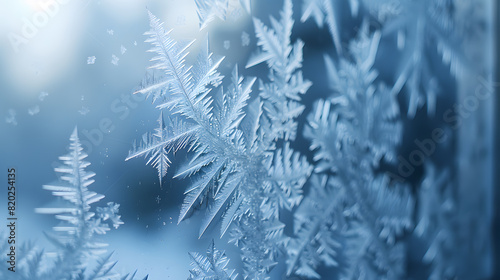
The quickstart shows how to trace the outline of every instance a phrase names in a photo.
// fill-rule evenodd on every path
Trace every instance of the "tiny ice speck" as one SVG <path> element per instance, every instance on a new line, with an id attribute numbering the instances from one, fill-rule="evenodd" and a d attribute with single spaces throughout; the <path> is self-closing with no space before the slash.
<path id="1" fill-rule="evenodd" d="M 94 56 L 90 56 L 89 58 L 88 56 L 87 63 L 88 64 L 94 64 L 96 59 L 96 57 Z"/>
<path id="2" fill-rule="evenodd" d="M 37 105 L 35 105 L 35 106 L 29 109 L 28 110 L 29 115 L 33 116 L 34 115 L 38 114 L 40 111 L 40 107 Z"/>
<path id="3" fill-rule="evenodd" d="M 242 46 L 249 46 L 250 42 L 250 37 L 248 33 L 244 32 L 243 32 L 241 36 L 241 42 Z"/>
<path id="4" fill-rule="evenodd" d="M 16 111 L 13 109 L 9 109 L 8 111 L 8 115 L 5 119 L 6 123 L 10 124 L 14 126 L 16 126 L 18 124 L 16 118 Z"/>
<path id="5" fill-rule="evenodd" d="M 78 112 L 82 115 L 84 116 L 90 112 L 89 108 L 84 106 L 82 106 L 82 107 Z"/>
<path id="6" fill-rule="evenodd" d="M 115 65 L 118 65 L 119 58 L 115 55 L 113 53 L 111 63 Z"/>
<path id="7" fill-rule="evenodd" d="M 40 101 L 44 101 L 45 97 L 46 97 L 50 94 L 47 92 L 44 91 L 40 92 L 40 93 L 38 97 Z"/>

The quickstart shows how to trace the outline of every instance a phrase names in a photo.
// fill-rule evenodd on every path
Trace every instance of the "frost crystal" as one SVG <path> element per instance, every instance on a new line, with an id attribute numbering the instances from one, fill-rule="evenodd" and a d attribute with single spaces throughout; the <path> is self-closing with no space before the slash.
<path id="1" fill-rule="evenodd" d="M 18 124 L 16 118 L 16 111 L 13 109 L 9 109 L 8 111 L 8 115 L 5 119 L 6 123 L 9 124 L 13 124 L 11 125 L 16 126 Z"/>
<path id="2" fill-rule="evenodd" d="M 78 137 L 77 129 L 75 128 L 70 138 L 71 143 L 69 149 L 69 153 L 58 158 L 64 163 L 53 170 L 61 174 L 59 181 L 43 186 L 44 189 L 51 191 L 54 196 L 61 198 L 56 205 L 49 208 L 37 208 L 35 212 L 43 214 L 51 214 L 61 221 L 59 225 L 54 227 L 54 233 L 46 235 L 59 249 L 54 265 L 42 272 L 37 272 L 45 274 L 38 279 L 109 279 L 117 276 L 111 269 L 114 264 L 109 261 L 110 255 L 97 261 L 96 269 L 91 272 L 86 270 L 90 261 L 107 251 L 103 249 L 107 244 L 98 242 L 95 236 L 104 234 L 111 229 L 105 221 L 110 220 L 116 229 L 122 223 L 118 211 L 119 204 L 108 203 L 108 207 L 97 209 L 98 217 L 92 212 L 93 204 L 103 199 L 104 195 L 96 193 L 88 188 L 94 181 L 95 173 L 85 170 L 91 163 L 84 161 L 87 156 Z"/>
<path id="3" fill-rule="evenodd" d="M 315 21 L 318 26 L 322 27 L 324 23 L 326 23 L 334 44 L 337 54 L 342 54 L 343 51 L 342 46 L 341 37 L 338 20 L 339 16 L 339 10 L 338 8 L 344 1 L 316 0 L 304 0 L 302 11 L 303 11 L 301 21 L 304 22 L 308 19 L 312 17 Z M 359 5 L 358 0 L 349 0 L 349 4 L 351 8 L 351 15 L 356 17 L 358 13 Z"/>
<path id="4" fill-rule="evenodd" d="M 243 8 L 250 14 L 251 12 L 251 0 L 240 0 L 240 3 Z"/>
<path id="5" fill-rule="evenodd" d="M 227 19 L 228 13 L 232 19 L 235 20 L 241 17 L 241 6 L 250 14 L 251 10 L 251 0 L 240 0 L 240 6 L 235 6 L 235 0 L 195 0 L 197 8 L 197 13 L 199 18 L 200 24 L 200 30 L 206 28 L 210 22 L 217 18 L 224 21 Z"/>
<path id="6" fill-rule="evenodd" d="M 186 25 L 186 17 L 183 15 L 181 15 L 177 17 L 176 25 L 178 26 L 182 26 Z"/>
<path id="7" fill-rule="evenodd" d="M 82 106 L 82 108 L 78 111 L 81 115 L 85 116 L 86 115 L 90 112 L 90 109 L 88 107 L 84 106 Z"/>
<path id="8" fill-rule="evenodd" d="M 111 63 L 116 66 L 118 65 L 119 59 L 116 55 L 113 54 L 112 57 Z"/>
<path id="9" fill-rule="evenodd" d="M 88 56 L 87 63 L 88 64 L 94 64 L 96 59 L 96 57 L 94 56 L 90 56 L 89 58 Z"/>
<path id="10" fill-rule="evenodd" d="M 433 0 L 413 1 L 409 0 L 395 1 L 379 1 L 363 0 L 365 4 L 374 15 L 379 16 L 384 34 L 397 36 L 397 46 L 401 52 L 398 59 L 399 63 L 396 74 L 396 79 L 393 89 L 393 93 L 405 92 L 408 102 L 408 108 L 407 115 L 412 119 L 419 108 L 426 104 L 427 113 L 432 116 L 435 112 L 435 104 L 440 88 L 437 78 L 436 65 L 428 58 L 437 55 L 441 56 L 443 63 L 450 67 L 450 73 L 457 77 L 464 73 L 467 67 L 473 68 L 472 63 L 467 58 L 464 46 L 464 41 L 468 35 L 460 22 L 464 19 L 463 15 L 457 21 L 456 14 L 461 13 L 472 15 L 474 11 L 473 6 L 463 5 L 468 1 Z M 480 25 L 474 17 L 470 17 L 469 26 L 476 25 L 467 32 L 479 33 Z"/>
<path id="11" fill-rule="evenodd" d="M 207 248 L 206 256 L 195 252 L 190 252 L 189 255 L 192 261 L 191 266 L 194 268 L 190 270 L 190 275 L 188 280 L 235 280 L 237 276 L 234 271 L 229 271 L 226 267 L 229 261 L 229 260 L 223 251 L 216 250 L 213 239 L 212 242 L 208 249 Z"/>
<path id="12" fill-rule="evenodd" d="M 103 208 L 99 207 L 96 209 L 99 216 L 102 220 L 103 221 L 111 220 L 113 226 L 116 230 L 120 225 L 124 224 L 123 223 L 120 218 L 122 217 L 118 214 L 120 205 L 113 202 L 108 202 L 106 207 Z"/>
<path id="13" fill-rule="evenodd" d="M 47 92 L 43 92 L 45 91 L 41 92 L 40 93 L 38 97 L 40 101 L 44 101 L 44 99 L 50 94 Z"/>
<path id="14" fill-rule="evenodd" d="M 243 31 L 241 35 L 241 42 L 242 46 L 249 46 L 250 42 L 250 35 L 247 33 Z"/>
<path id="15" fill-rule="evenodd" d="M 338 266 L 341 259 L 341 279 L 357 279 L 365 277 L 369 279 L 404 279 L 404 267 L 405 245 L 396 241 L 412 229 L 413 224 L 411 219 L 414 203 L 407 186 L 390 182 L 388 176 L 376 172 L 376 168 L 382 159 L 391 160 L 395 159 L 395 150 L 401 139 L 401 131 L 399 119 L 399 109 L 397 101 L 384 84 L 376 80 L 377 73 L 373 66 L 380 38 L 379 31 L 370 34 L 367 25 L 363 25 L 359 32 L 358 38 L 350 42 L 350 58 L 341 57 L 336 65 L 331 58 L 325 57 L 327 72 L 334 93 L 329 100 L 319 100 L 310 116 L 304 134 L 312 143 L 310 149 L 316 151 L 314 158 L 317 162 L 315 171 L 321 175 L 312 180 L 310 197 L 306 198 L 295 214 L 295 237 L 291 239 L 288 249 L 288 275 L 295 274 L 310 278 L 320 278 L 316 270 L 319 265 Z"/>
<path id="16" fill-rule="evenodd" d="M 294 132 L 296 127 L 295 118 L 302 112 L 298 95 L 306 91 L 311 83 L 303 80 L 300 71 L 303 45 L 299 42 L 292 47 L 290 41 L 291 30 L 293 23 L 291 1 L 286 1 L 281 23 L 273 26 L 276 30 L 268 31 L 266 26 L 258 25 L 270 33 L 278 33 L 281 40 L 278 52 L 267 53 L 265 58 L 271 61 L 281 60 L 282 64 L 272 65 L 270 81 L 279 80 L 265 85 L 269 90 L 248 104 L 255 78 L 246 79 L 239 74 L 237 66 L 233 68 L 229 85 L 225 88 L 220 87 L 222 79 L 217 69 L 222 60 L 215 60 L 206 48 L 192 67 L 185 64 L 188 45 L 182 45 L 172 39 L 155 16 L 150 14 L 151 30 L 146 33 L 156 55 L 153 59 L 156 63 L 153 67 L 164 72 L 165 77 L 157 79 L 157 83 L 144 86 L 138 92 L 149 95 L 161 103 L 156 107 L 169 110 L 169 122 L 165 123 L 162 111 L 155 132 L 144 136 L 139 147 L 135 144 L 126 160 L 144 155 L 157 170 L 160 182 L 165 175 L 169 164 L 169 153 L 190 145 L 193 159 L 178 169 L 174 177 L 193 179 L 187 189 L 178 222 L 184 221 L 198 208 L 206 208 L 205 215 L 201 222 L 199 234 L 203 235 L 211 225 L 219 224 L 221 236 L 230 233 L 232 242 L 241 249 L 246 279 L 267 279 L 266 275 L 274 266 L 285 238 L 283 233 L 284 225 L 279 219 L 280 210 L 294 208 L 302 200 L 302 188 L 313 170 L 306 159 L 294 151 L 286 141 L 276 144 L 280 135 Z M 286 118 L 273 119 L 283 111 Z M 292 54 L 280 52 L 285 49 L 293 49 Z M 272 111 L 273 115 L 264 114 L 264 109 Z"/>
<path id="17" fill-rule="evenodd" d="M 29 109 L 28 110 L 29 115 L 33 116 L 34 115 L 38 114 L 40 111 L 40 107 L 37 105 L 35 105 L 35 106 Z"/>

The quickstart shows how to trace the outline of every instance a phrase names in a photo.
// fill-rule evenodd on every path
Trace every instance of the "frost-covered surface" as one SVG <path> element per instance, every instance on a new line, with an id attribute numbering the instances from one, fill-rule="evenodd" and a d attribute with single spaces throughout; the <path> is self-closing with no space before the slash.
<path id="1" fill-rule="evenodd" d="M 19 208 L 24 221 L 18 229 L 17 274 L 6 274 L 7 235 L 0 229 L 0 279 L 131 279 L 148 275 L 152 279 L 483 279 L 492 275 L 491 217 L 493 212 L 492 189 L 492 96 L 496 86 L 491 79 L 491 18 L 487 15 L 492 1 L 432 0 L 293 0 L 226 0 L 150 1 L 146 5 L 124 1 L 119 10 L 109 1 L 62 5 L 46 29 L 40 28 L 27 45 L 19 45 L 32 70 L 10 66 L 3 76 L 24 69 L 19 88 L 34 85 L 22 107 L 9 94 L 1 105 L 6 145 L 0 145 L 3 167 L 19 169 Z M 74 21 L 85 10 L 107 12 L 101 23 L 85 27 L 85 40 L 72 40 L 63 35 L 64 42 L 86 42 L 78 57 L 70 60 L 61 49 L 49 65 L 76 63 L 80 72 L 62 71 L 57 75 L 60 84 L 69 83 L 65 89 L 38 82 L 50 78 L 43 57 L 34 57 L 30 45 L 40 45 L 69 13 Z M 75 124 L 80 128 L 71 135 L 69 154 L 60 157 L 61 163 L 52 162 Z M 15 79 L 4 78 L 0 89 L 8 94 Z M 53 179 L 52 168 L 58 173 L 57 182 L 39 187 Z M 81 31 L 73 25 L 69 27 L 74 37 Z M 14 55 L 3 55 L 6 66 Z"/>

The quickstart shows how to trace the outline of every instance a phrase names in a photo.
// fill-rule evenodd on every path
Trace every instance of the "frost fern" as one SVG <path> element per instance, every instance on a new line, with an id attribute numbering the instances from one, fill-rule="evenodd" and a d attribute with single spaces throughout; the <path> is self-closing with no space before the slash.
<path id="1" fill-rule="evenodd" d="M 237 276 L 233 271 L 229 271 L 226 267 L 229 261 L 229 260 L 225 254 L 224 251 L 220 251 L 215 248 L 214 241 L 212 240 L 211 244 L 208 248 L 205 256 L 196 252 L 191 252 L 189 253 L 192 263 L 193 269 L 190 270 L 190 275 L 187 280 L 235 280 Z"/>
<path id="2" fill-rule="evenodd" d="M 413 201 L 405 186 L 392 183 L 386 175 L 377 173 L 375 169 L 383 159 L 390 160 L 394 159 L 396 146 L 400 140 L 401 130 L 398 118 L 399 109 L 395 98 L 377 78 L 373 65 L 380 37 L 378 32 L 369 34 L 366 24 L 361 30 L 358 38 L 350 44 L 350 58 L 341 58 L 337 65 L 330 58 L 326 58 L 327 71 L 333 93 L 329 100 L 319 100 L 308 120 L 308 125 L 304 133 L 312 141 L 311 149 L 315 151 L 316 173 L 325 175 L 316 175 L 311 184 L 311 193 L 295 213 L 295 236 L 287 247 L 288 255 L 288 274 L 296 274 L 309 278 L 319 278 L 316 268 L 321 264 L 329 266 L 341 266 L 341 279 L 399 279 L 404 276 L 404 246 L 396 242 L 404 233 L 412 227 L 411 214 L 413 207 Z"/>
<path id="3" fill-rule="evenodd" d="M 295 73 L 300 66 L 302 49 L 300 43 L 294 50 L 295 55 L 289 58 L 288 53 L 293 47 L 286 45 L 276 58 L 268 56 L 267 58 L 281 61 L 278 85 L 268 85 L 275 90 L 279 85 L 288 86 L 291 95 L 287 96 L 282 92 L 269 92 L 262 100 L 257 98 L 249 104 L 251 89 L 256 79 L 245 79 L 239 75 L 237 66 L 232 72 L 230 85 L 226 88 L 221 87 L 222 77 L 217 71 L 222 59 L 214 61 L 208 50 L 199 55 L 193 68 L 184 64 L 188 45 L 180 47 L 169 35 L 155 16 L 150 13 L 151 30 L 147 34 L 157 56 L 152 59 L 158 62 L 153 68 L 164 71 L 164 77 L 159 79 L 159 84 L 149 85 L 137 91 L 145 94 L 158 93 L 154 96 L 162 102 L 157 106 L 160 110 L 168 109 L 170 122 L 165 126 L 161 112 L 158 127 L 154 134 L 145 136 L 140 147 L 134 146 L 126 160 L 144 155 L 158 170 L 160 178 L 164 176 L 169 163 L 168 154 L 189 145 L 192 156 L 191 161 L 180 167 L 174 177 L 189 177 L 194 179 L 186 191 L 178 222 L 187 219 L 195 209 L 206 207 L 205 216 L 201 221 L 200 236 L 213 224 L 220 223 L 221 237 L 232 227 L 230 239 L 242 249 L 246 279 L 266 279 L 266 273 L 274 266 L 280 242 L 283 238 L 283 225 L 279 220 L 279 209 L 296 206 L 302 198 L 301 189 L 311 171 L 309 164 L 285 143 L 282 148 L 276 148 L 274 131 L 283 131 L 283 121 L 273 121 L 267 114 L 271 104 L 289 111 L 289 118 L 297 117 L 299 104 L 290 101 L 308 87 L 310 83 L 304 83 L 300 73 Z M 289 37 L 291 28 L 291 1 L 286 1 L 283 26 L 276 24 L 274 28 L 285 31 L 281 38 Z M 296 127 L 292 120 L 287 120 L 288 127 Z M 289 38 L 284 42 L 289 45 Z"/>

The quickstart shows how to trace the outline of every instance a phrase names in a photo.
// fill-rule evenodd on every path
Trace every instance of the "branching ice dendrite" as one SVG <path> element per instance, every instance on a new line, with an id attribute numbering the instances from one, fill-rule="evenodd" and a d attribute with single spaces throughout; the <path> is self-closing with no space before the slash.
<path id="1" fill-rule="evenodd" d="M 399 93 L 406 86 L 409 102 L 407 115 L 412 119 L 415 115 L 417 110 L 425 103 L 427 104 L 427 111 L 430 116 L 434 115 L 437 95 L 440 91 L 440 85 L 433 70 L 431 58 L 434 53 L 438 52 L 441 56 L 444 64 L 450 65 L 451 73 L 456 77 L 465 71 L 470 63 L 466 57 L 463 47 L 464 30 L 453 27 L 458 24 L 454 17 L 455 10 L 453 1 L 433 0 L 415 1 L 409 0 L 393 1 L 371 1 L 363 1 L 382 23 L 383 35 L 396 34 L 398 48 L 402 51 L 399 68 L 397 70 L 393 93 Z"/>
<path id="2" fill-rule="evenodd" d="M 313 17 L 316 23 L 319 27 L 323 26 L 324 22 L 326 22 L 329 31 L 332 37 L 334 45 L 338 55 L 343 54 L 343 50 L 341 42 L 339 25 L 338 18 L 338 6 L 342 1 L 322 0 L 304 0 L 302 11 L 301 22 L 306 22 L 309 18 Z M 359 7 L 359 0 L 349 0 L 351 10 L 351 14 L 354 18 L 358 15 Z"/>
<path id="3" fill-rule="evenodd" d="M 189 45 L 180 47 L 164 30 L 161 22 L 150 13 L 151 30 L 147 34 L 157 56 L 152 59 L 158 62 L 152 68 L 163 71 L 164 75 L 157 84 L 149 83 L 137 92 L 152 95 L 162 103 L 157 106 L 160 110 L 168 109 L 170 122 L 165 125 L 161 114 L 158 128 L 154 134 L 143 138 L 142 144 L 131 151 L 127 159 L 143 156 L 149 157 L 148 161 L 158 168 L 160 179 L 165 175 L 169 152 L 189 145 L 193 154 L 190 162 L 180 167 L 174 177 L 191 177 L 193 183 L 187 188 L 179 217 L 179 222 L 189 217 L 194 210 L 206 206 L 206 211 L 200 227 L 200 237 L 212 225 L 221 221 L 221 235 L 231 231 L 231 238 L 242 250 L 246 279 L 267 279 L 266 273 L 275 265 L 279 247 L 283 239 L 283 225 L 279 220 L 279 209 L 295 207 L 302 199 L 302 187 L 313 169 L 306 160 L 292 150 L 287 142 L 280 148 L 276 149 L 276 131 L 282 130 L 282 123 L 263 116 L 263 110 L 271 111 L 271 105 L 288 110 L 287 122 L 295 134 L 294 118 L 302 111 L 298 102 L 298 94 L 305 92 L 311 83 L 303 81 L 301 74 L 296 72 L 302 61 L 302 44 L 283 50 L 280 66 L 272 67 L 280 72 L 275 77 L 282 80 L 276 85 L 268 84 L 270 88 L 286 87 L 284 91 L 268 92 L 264 100 L 257 98 L 248 104 L 252 87 L 256 79 L 245 79 L 239 75 L 237 66 L 232 72 L 230 85 L 226 88 L 221 87 L 222 76 L 217 72 L 221 59 L 214 62 L 207 49 L 201 53 L 193 67 L 186 66 L 185 59 Z M 286 0 L 283 23 L 287 25 L 280 37 L 290 43 L 291 21 L 291 2 Z M 293 49 L 293 56 L 287 53 Z M 283 29 L 276 23 L 275 28 Z"/>
<path id="4" fill-rule="evenodd" d="M 254 18 L 254 23 L 256 35 L 258 39 L 257 45 L 261 48 L 251 56 L 246 66 L 248 68 L 264 62 L 266 62 L 270 71 L 269 77 L 270 83 L 260 82 L 259 88 L 261 97 L 263 101 L 263 114 L 273 129 L 267 133 L 268 141 L 272 141 L 276 139 L 294 140 L 296 136 L 297 124 L 295 120 L 303 111 L 305 107 L 300 103 L 301 95 L 305 94 L 312 84 L 309 80 L 304 80 L 301 69 L 303 60 L 302 51 L 304 44 L 300 39 L 292 45 L 290 40 L 294 23 L 293 18 L 292 2 L 288 0 L 284 2 L 284 7 L 279 21 L 271 16 L 271 22 L 272 28 L 268 28 L 258 19 Z"/>
<path id="5" fill-rule="evenodd" d="M 123 223 L 118 214 L 119 205 L 111 202 L 105 207 L 97 207 L 98 216 L 92 211 L 92 204 L 105 197 L 87 188 L 95 181 L 91 178 L 96 174 L 85 170 L 91 164 L 84 160 L 87 156 L 83 149 L 78 137 L 76 127 L 70 138 L 69 154 L 59 158 L 64 162 L 54 170 L 61 174 L 58 182 L 48 185 L 44 185 L 44 189 L 52 191 L 53 195 L 61 198 L 56 205 L 46 208 L 36 208 L 36 212 L 46 214 L 53 214 L 61 223 L 54 228 L 54 233 L 46 234 L 48 238 L 56 247 L 56 253 L 48 253 L 38 248 L 31 242 L 16 246 L 18 253 L 16 272 L 8 271 L 6 266 L 7 262 L 4 258 L 11 249 L 7 246 L 0 245 L 1 256 L 0 273 L 0 278 L 15 280 L 49 280 L 53 279 L 70 280 L 78 279 L 85 280 L 119 279 L 124 280 L 135 280 L 135 273 L 122 276 L 113 269 L 117 261 L 110 260 L 112 253 L 104 255 L 107 244 L 98 242 L 96 236 L 104 234 L 110 230 L 109 223 L 116 228 Z M 4 235 L 0 230 L 0 238 L 1 244 L 8 244 L 7 240 L 3 242 Z M 148 280 L 146 276 L 143 280 Z"/>
<path id="6" fill-rule="evenodd" d="M 240 9 L 240 7 L 236 8 L 234 2 L 237 2 L 234 0 L 195 0 L 197 8 L 197 13 L 199 18 L 200 24 L 200 30 L 206 28 L 210 22 L 217 18 L 224 21 L 226 20 L 228 13 L 231 9 Z M 249 14 L 251 11 L 251 0 L 239 0 L 240 4 Z"/>
<path id="7" fill-rule="evenodd" d="M 412 228 L 411 214 L 414 204 L 406 186 L 391 183 L 388 177 L 375 173 L 375 168 L 383 158 L 390 160 L 395 159 L 395 148 L 401 136 L 401 131 L 398 116 L 399 111 L 397 101 L 376 79 L 377 73 L 372 68 L 380 37 L 378 32 L 369 35 L 366 27 L 361 29 L 358 39 L 351 43 L 351 58 L 341 58 L 337 66 L 330 58 L 326 58 L 327 71 L 334 94 L 329 100 L 320 100 L 309 117 L 304 135 L 312 141 L 311 150 L 315 150 L 316 172 L 326 174 L 320 179 L 319 175 L 315 175 L 316 180 L 311 181 L 311 192 L 294 214 L 296 222 L 295 233 L 288 246 L 288 275 L 294 273 L 310 278 L 321 277 L 315 270 L 321 263 L 330 266 L 338 266 L 338 261 L 334 258 L 340 253 L 343 264 L 341 269 L 341 279 L 377 279 L 381 278 L 398 279 L 404 275 L 403 263 L 404 245 L 397 242 L 399 238 Z M 322 217 L 323 213 L 328 213 L 328 218 Z"/>
<path id="8" fill-rule="evenodd" d="M 229 271 L 226 267 L 229 261 L 229 260 L 225 254 L 224 251 L 220 251 L 215 248 L 214 241 L 212 240 L 211 244 L 208 248 L 205 256 L 196 252 L 191 252 L 189 253 L 192 263 L 193 269 L 190 270 L 190 275 L 188 280 L 235 280 L 237 276 L 234 271 Z"/>

